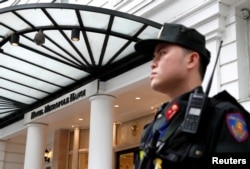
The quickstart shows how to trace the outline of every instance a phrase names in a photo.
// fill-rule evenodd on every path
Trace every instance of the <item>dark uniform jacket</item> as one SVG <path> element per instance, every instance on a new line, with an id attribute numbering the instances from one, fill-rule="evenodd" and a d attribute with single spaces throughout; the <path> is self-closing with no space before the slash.
<path id="1" fill-rule="evenodd" d="M 185 114 L 189 99 L 190 94 L 195 91 L 193 91 L 186 93 L 169 103 L 164 104 L 159 108 L 155 117 L 154 121 L 146 126 L 142 134 L 140 149 L 137 160 L 135 164 L 135 169 L 159 169 L 198 168 L 204 168 L 211 166 L 221 165 L 222 164 L 217 164 L 219 159 L 217 158 L 212 159 L 212 157 L 217 157 L 217 155 L 230 155 L 232 156 L 227 158 L 234 158 L 233 154 L 238 153 L 250 153 L 250 148 L 249 125 L 250 121 L 249 116 L 243 113 L 241 109 L 229 102 L 225 101 L 209 99 L 206 107 L 203 112 L 197 133 L 195 134 L 183 132 L 182 127 Z M 241 164 L 247 161 L 237 161 Z M 241 156 L 236 155 L 235 158 L 239 158 Z M 201 87 L 197 88 L 202 91 Z"/>

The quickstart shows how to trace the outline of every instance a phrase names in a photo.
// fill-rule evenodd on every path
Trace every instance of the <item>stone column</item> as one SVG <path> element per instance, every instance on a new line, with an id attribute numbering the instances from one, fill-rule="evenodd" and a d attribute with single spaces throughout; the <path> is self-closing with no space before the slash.
<path id="1" fill-rule="evenodd" d="M 78 160 L 79 152 L 78 154 L 79 150 L 79 144 L 80 130 L 77 126 L 74 130 L 74 136 L 73 145 L 73 149 L 72 164 L 72 169 L 78 169 Z"/>
<path id="2" fill-rule="evenodd" d="M 113 103 L 115 98 L 113 96 L 107 95 L 96 95 L 91 97 L 90 98 L 91 105 L 90 116 L 90 125 L 89 148 L 88 169 L 111 169 L 112 167 L 112 163 L 113 145 L 112 147 L 113 139 Z"/>
<path id="3" fill-rule="evenodd" d="M 24 165 L 24 169 L 44 169 L 44 163 L 45 163 L 44 159 L 46 135 L 47 126 L 46 124 L 36 123 L 30 123 L 32 124 L 28 124 L 27 139 L 26 143 L 25 158 Z"/>

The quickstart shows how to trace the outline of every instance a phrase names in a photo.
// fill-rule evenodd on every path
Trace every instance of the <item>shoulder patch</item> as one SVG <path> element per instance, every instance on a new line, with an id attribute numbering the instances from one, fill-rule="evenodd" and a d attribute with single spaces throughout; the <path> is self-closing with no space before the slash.
<path id="1" fill-rule="evenodd" d="M 241 142 L 245 141 L 248 137 L 249 136 L 248 131 L 247 125 L 244 118 L 240 113 L 236 112 L 237 113 L 228 113 L 226 117 L 227 126 L 231 134 L 236 140 L 236 141 Z"/>

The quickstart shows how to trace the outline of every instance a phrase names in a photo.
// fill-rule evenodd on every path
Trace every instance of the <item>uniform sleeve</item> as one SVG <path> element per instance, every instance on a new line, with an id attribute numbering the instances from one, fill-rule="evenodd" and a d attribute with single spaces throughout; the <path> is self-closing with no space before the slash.
<path id="1" fill-rule="evenodd" d="M 217 132 L 218 138 L 215 144 L 215 152 L 218 153 L 250 153 L 250 147 L 249 128 L 249 124 L 245 116 L 243 112 L 242 112 L 235 106 L 230 103 L 224 103 L 216 109 L 217 113 L 223 113 L 221 120 L 217 126 L 218 126 L 215 132 L 215 135 Z"/>

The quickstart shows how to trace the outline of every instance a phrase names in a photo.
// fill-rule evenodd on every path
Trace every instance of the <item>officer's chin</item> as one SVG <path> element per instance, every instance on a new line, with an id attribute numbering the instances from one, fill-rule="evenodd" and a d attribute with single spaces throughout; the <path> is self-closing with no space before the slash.
<path id="1" fill-rule="evenodd" d="M 161 87 L 160 86 L 157 82 L 157 81 L 153 79 L 153 81 L 152 79 L 150 85 L 152 89 L 158 92 L 162 93 Z"/>

